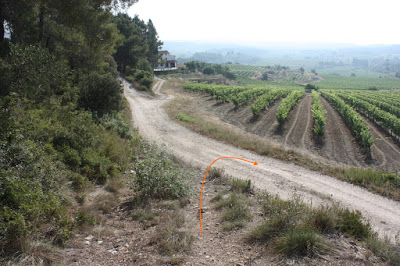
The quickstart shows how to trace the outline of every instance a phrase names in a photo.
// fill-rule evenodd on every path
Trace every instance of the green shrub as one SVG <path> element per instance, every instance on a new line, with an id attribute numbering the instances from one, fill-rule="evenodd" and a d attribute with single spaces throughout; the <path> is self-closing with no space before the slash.
<path id="1" fill-rule="evenodd" d="M 176 164 L 171 156 L 166 151 L 161 149 L 155 145 L 151 145 L 145 153 L 145 156 L 141 158 L 137 158 L 134 164 L 135 175 L 133 177 L 133 189 L 145 198 L 173 199 L 185 196 L 188 192 L 188 182 L 192 174 L 191 174 L 180 169 L 179 165 Z"/>
<path id="2" fill-rule="evenodd" d="M 93 72 L 83 78 L 79 86 L 81 88 L 80 93 L 79 101 L 79 106 L 87 110 L 89 110 L 98 114 L 101 116 L 104 114 L 122 110 L 123 106 L 122 93 L 122 89 L 121 85 L 117 79 L 110 73 L 104 74 L 103 75 Z"/>
<path id="3" fill-rule="evenodd" d="M 321 206 L 320 208 L 316 209 L 315 209 L 310 213 L 308 223 L 312 228 L 314 228 L 319 231 L 325 233 L 329 233 L 334 232 L 336 226 L 336 222 L 335 209 L 331 207 L 325 206 Z"/>
<path id="4" fill-rule="evenodd" d="M 337 229 L 342 232 L 354 237 L 360 240 L 363 240 L 369 237 L 372 233 L 372 229 L 370 224 L 363 222 L 361 212 L 357 210 L 358 211 L 351 211 L 348 209 L 342 209 L 338 211 Z"/>
<path id="5" fill-rule="evenodd" d="M 289 228 L 291 227 L 291 222 L 287 220 L 287 217 L 281 217 L 277 216 L 269 219 L 265 221 L 252 230 L 247 234 L 246 239 L 250 242 L 268 242 L 283 233 Z"/>

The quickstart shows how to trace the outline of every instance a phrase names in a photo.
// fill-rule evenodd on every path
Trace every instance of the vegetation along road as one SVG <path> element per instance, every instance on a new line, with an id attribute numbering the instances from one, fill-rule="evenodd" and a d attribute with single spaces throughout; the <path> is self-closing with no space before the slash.
<path id="1" fill-rule="evenodd" d="M 386 235 L 393 239 L 400 230 L 400 203 L 372 193 L 364 189 L 295 165 L 277 160 L 225 144 L 193 132 L 171 120 L 163 109 L 163 105 L 174 97 L 163 93 L 161 90 L 164 80 L 157 80 L 153 89 L 156 95 L 153 97 L 146 93 L 135 90 L 129 82 L 123 80 L 124 93 L 130 104 L 133 117 L 133 123 L 139 128 L 139 132 L 149 141 L 166 144 L 168 149 L 176 156 L 186 162 L 206 170 L 209 164 L 217 158 L 223 156 L 234 156 L 258 162 L 258 166 L 235 160 L 221 160 L 215 163 L 214 167 L 224 168 L 226 173 L 234 178 L 251 179 L 255 187 L 279 195 L 283 198 L 289 198 L 295 191 L 316 206 L 322 203 L 333 201 L 344 207 L 360 210 L 370 222 L 372 226 L 381 236 Z"/>

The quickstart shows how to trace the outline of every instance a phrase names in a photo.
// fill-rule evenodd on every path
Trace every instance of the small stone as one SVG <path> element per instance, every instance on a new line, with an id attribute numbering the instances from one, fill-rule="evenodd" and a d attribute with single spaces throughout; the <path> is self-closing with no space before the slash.
<path id="1" fill-rule="evenodd" d="M 85 241 L 86 246 L 87 245 L 90 245 L 90 241 Z"/>
<path id="2" fill-rule="evenodd" d="M 87 237 L 86 236 L 85 240 L 89 240 L 89 241 L 93 239 L 94 237 L 91 235 Z"/>
<path id="3" fill-rule="evenodd" d="M 99 241 L 96 243 L 101 244 L 103 243 L 103 241 Z"/>
<path id="4" fill-rule="evenodd" d="M 206 255 L 205 258 L 210 258 L 210 256 L 208 255 Z"/>

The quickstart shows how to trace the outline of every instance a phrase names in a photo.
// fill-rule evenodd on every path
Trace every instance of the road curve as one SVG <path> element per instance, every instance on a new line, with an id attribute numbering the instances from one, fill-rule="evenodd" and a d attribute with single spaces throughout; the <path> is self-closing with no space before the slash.
<path id="1" fill-rule="evenodd" d="M 164 81 L 157 79 L 154 89 L 156 96 L 154 97 L 144 92 L 136 91 L 128 81 L 122 80 L 124 88 L 124 94 L 130 104 L 133 117 L 133 122 L 139 129 L 140 134 L 149 141 L 166 144 L 168 149 L 177 157 L 195 166 L 200 167 L 206 171 L 207 167 L 216 159 L 223 156 L 232 156 L 258 162 L 258 167 L 242 161 L 225 159 L 217 161 L 213 166 L 224 168 L 227 174 L 235 178 L 251 179 L 254 186 L 270 193 L 277 194 L 286 199 L 292 196 L 295 191 L 316 206 L 331 199 L 339 203 L 344 207 L 360 210 L 369 221 L 375 230 L 382 236 L 386 235 L 393 240 L 395 236 L 400 230 L 400 203 L 372 193 L 364 189 L 322 174 L 301 167 L 264 156 L 258 155 L 250 151 L 231 146 L 191 131 L 171 120 L 163 109 L 162 105 L 174 97 L 161 93 L 160 89 Z"/>

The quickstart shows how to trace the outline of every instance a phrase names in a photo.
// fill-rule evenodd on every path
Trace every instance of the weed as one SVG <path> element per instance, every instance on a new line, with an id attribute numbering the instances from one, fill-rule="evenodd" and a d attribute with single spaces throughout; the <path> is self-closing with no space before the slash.
<path id="1" fill-rule="evenodd" d="M 140 209 L 135 211 L 134 211 L 132 215 L 132 219 L 136 221 L 150 221 L 154 219 L 155 215 L 149 211 L 148 210 Z"/>
<path id="2" fill-rule="evenodd" d="M 94 216 L 88 213 L 87 211 L 83 210 L 78 210 L 75 214 L 75 216 L 76 224 L 81 227 L 89 225 L 94 225 L 96 224 L 96 220 Z"/>
<path id="3" fill-rule="evenodd" d="M 376 235 L 375 235 L 368 237 L 366 240 L 367 245 L 374 253 L 382 258 L 386 261 L 387 261 L 389 265 L 400 265 L 400 242 L 395 243 L 397 244 L 392 244 L 390 240 L 387 237 L 383 240 L 379 239 Z"/>
<path id="4" fill-rule="evenodd" d="M 241 228 L 245 226 L 245 221 L 241 220 L 237 220 L 239 221 L 226 221 L 222 223 L 222 227 L 224 231 L 228 231 L 232 230 L 236 228 Z"/>
<path id="5" fill-rule="evenodd" d="M 180 113 L 176 115 L 175 118 L 181 121 L 186 122 L 190 122 L 192 123 L 196 121 L 194 118 L 188 116 L 188 115 L 181 113 Z"/>
<path id="6" fill-rule="evenodd" d="M 185 227 L 185 220 L 184 213 L 180 211 L 175 211 L 164 216 L 162 220 L 165 221 L 161 229 L 158 229 L 156 240 L 158 246 L 158 250 L 161 255 L 168 255 L 170 256 L 181 252 L 188 253 L 191 251 L 191 248 L 194 238 L 192 234 L 189 229 Z"/>
<path id="7" fill-rule="evenodd" d="M 248 193 L 248 194 L 252 193 L 252 191 L 251 180 L 247 180 L 237 179 L 235 178 L 230 181 L 231 189 L 233 192 L 242 193 Z"/>
<path id="8" fill-rule="evenodd" d="M 328 249 L 327 245 L 324 241 L 316 232 L 309 228 L 293 228 L 280 237 L 275 240 L 274 245 L 277 252 L 284 255 L 288 257 L 299 256 L 305 256 L 312 257 Z"/>
<path id="9" fill-rule="evenodd" d="M 105 190 L 111 193 L 118 194 L 119 192 L 123 187 L 124 186 L 120 179 L 116 178 L 113 178 L 108 180 L 104 188 L 105 188 Z"/>
<path id="10" fill-rule="evenodd" d="M 360 211 L 351 211 L 347 209 L 342 209 L 338 211 L 337 229 L 342 232 L 354 237 L 360 240 L 363 240 L 369 237 L 372 233 L 372 229 L 370 224 L 362 222 L 362 216 Z"/>
<path id="11" fill-rule="evenodd" d="M 321 206 L 321 207 L 312 211 L 309 216 L 308 224 L 312 227 L 323 233 L 329 233 L 334 232 L 336 226 L 336 222 L 335 209 L 332 207 L 325 206 Z"/>

